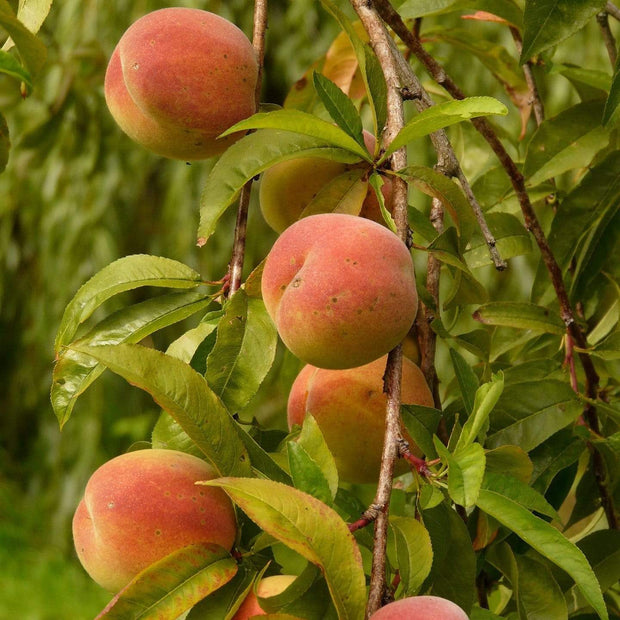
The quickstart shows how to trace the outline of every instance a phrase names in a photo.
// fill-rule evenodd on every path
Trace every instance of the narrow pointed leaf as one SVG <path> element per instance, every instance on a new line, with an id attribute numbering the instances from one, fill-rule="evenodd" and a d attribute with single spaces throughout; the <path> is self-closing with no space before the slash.
<path id="1" fill-rule="evenodd" d="M 428 532 L 422 523 L 410 517 L 391 516 L 389 521 L 391 530 L 394 536 L 398 566 L 404 596 L 412 596 L 418 593 L 420 588 L 430 573 L 433 557 L 433 552 L 430 537 Z"/>
<path id="2" fill-rule="evenodd" d="M 599 11 L 604 10 L 605 0 L 525 0 L 523 43 L 521 57 L 521 64 L 543 51 L 561 42 L 579 30 Z"/>
<path id="3" fill-rule="evenodd" d="M 248 298 L 244 290 L 240 289 L 233 295 L 224 308 L 224 315 L 219 322 L 216 343 L 207 358 L 206 379 L 210 386 L 232 413 L 237 412 L 244 408 L 256 393 L 272 365 L 275 356 L 277 341 L 277 332 L 261 299 Z"/>
<path id="4" fill-rule="evenodd" d="M 616 61 L 616 65 L 608 97 L 605 104 L 602 121 L 605 125 L 609 123 L 620 105 L 620 55 Z"/>
<path id="5" fill-rule="evenodd" d="M 23 82 L 26 86 L 27 92 L 30 93 L 32 89 L 32 79 L 30 73 L 22 66 L 14 55 L 0 50 L 0 72 L 13 78 L 19 83 Z"/>
<path id="6" fill-rule="evenodd" d="M 460 389 L 461 395 L 467 414 L 470 415 L 473 411 L 476 392 L 479 386 L 479 381 L 470 364 L 465 360 L 461 354 L 454 349 L 450 348 L 450 355 L 456 378 Z"/>
<path id="7" fill-rule="evenodd" d="M 264 129 L 243 137 L 225 151 L 211 171 L 202 192 L 200 204 L 200 222 L 198 232 L 199 245 L 204 245 L 206 241 L 213 233 L 220 217 L 238 196 L 243 186 L 250 180 L 274 164 L 291 159 L 306 157 L 317 157 L 347 163 L 356 163 L 369 155 L 362 156 L 335 146 L 330 142 L 323 139 L 290 131 L 274 129 Z M 339 128 L 323 121 L 329 132 L 342 136 L 353 144 L 358 152 L 362 148 L 349 136 Z M 319 125 L 311 115 L 306 115 L 313 119 L 313 126 Z M 296 111 L 288 110 L 289 114 Z"/>
<path id="8" fill-rule="evenodd" d="M 24 63 L 31 75 L 36 75 L 44 64 L 47 52 L 45 45 L 18 19 L 7 0 L 0 0 L 0 27 L 4 29 L 12 39 L 17 48 Z"/>
<path id="9" fill-rule="evenodd" d="M 323 186 L 302 212 L 299 219 L 315 214 L 335 212 L 355 215 L 359 215 L 364 201 L 368 193 L 368 183 L 362 179 L 365 173 L 363 169 L 354 169 L 339 175 Z"/>
<path id="10" fill-rule="evenodd" d="M 520 537 L 535 550 L 565 571 L 570 575 L 584 596 L 602 620 L 608 620 L 608 615 L 599 584 L 593 571 L 583 553 L 557 530 L 545 521 L 531 514 L 528 510 L 512 500 L 493 491 L 481 489 L 477 501 L 478 507 Z"/>
<path id="11" fill-rule="evenodd" d="M 355 541 L 346 524 L 336 512 L 315 498 L 296 489 L 269 480 L 257 479 L 220 478 L 205 484 L 223 488 L 237 505 L 262 529 L 295 551 L 320 568 L 328 585 L 338 616 L 342 620 L 357 620 L 364 615 L 366 594 L 365 581 L 360 552 Z"/>
<path id="12" fill-rule="evenodd" d="M 492 302 L 478 308 L 473 314 L 473 318 L 484 324 L 518 328 L 553 334 L 560 336 L 564 335 L 566 328 L 562 320 L 556 312 L 547 308 L 523 302 Z"/>
<path id="13" fill-rule="evenodd" d="M 20 0 L 17 13 L 17 18 L 31 33 L 36 34 L 39 30 L 50 10 L 53 0 Z M 3 50 L 9 50 L 14 44 L 13 40 L 9 38 L 2 47 Z"/>
<path id="14" fill-rule="evenodd" d="M 82 286 L 67 306 L 63 315 L 55 343 L 55 350 L 57 354 L 61 348 L 72 340 L 81 324 L 85 322 L 100 305 L 117 294 L 143 286 L 151 286 L 171 288 L 193 288 L 203 283 L 200 274 L 180 262 L 166 258 L 147 255 L 133 255 L 119 259 L 102 269 Z"/>
<path id="15" fill-rule="evenodd" d="M 175 620 L 205 597 L 231 580 L 237 572 L 237 563 L 225 549 L 209 544 L 199 543 L 182 548 L 159 561 L 140 573 L 124 588 L 120 591 L 97 617 L 97 619 L 114 620 Z"/>
<path id="16" fill-rule="evenodd" d="M 184 362 L 155 350 L 134 344 L 88 347 L 75 344 L 75 350 L 91 356 L 130 383 L 148 392 L 157 403 L 175 419 L 217 470 L 221 474 L 250 475 L 250 464 L 247 452 L 243 444 L 237 437 L 234 421 L 222 403 L 209 387 L 205 379 Z"/>
<path id="17" fill-rule="evenodd" d="M 333 501 L 333 497 L 327 480 L 316 461 L 309 455 L 305 448 L 294 441 L 287 442 L 288 461 L 293 483 L 296 488 L 316 498 L 326 504 L 331 505 Z"/>
<path id="18" fill-rule="evenodd" d="M 451 453 L 439 439 L 435 437 L 435 448 L 440 456 L 448 465 L 448 492 L 454 502 L 467 508 L 475 504 L 485 473 L 485 457 L 484 450 L 481 445 L 477 443 L 468 445 Z"/>
<path id="19" fill-rule="evenodd" d="M 334 83 L 322 74 L 315 72 L 313 76 L 314 86 L 320 98 L 331 117 L 337 125 L 354 138 L 359 145 L 365 148 L 363 136 L 363 127 L 361 118 L 355 106 L 349 97 Z"/>
<path id="20" fill-rule="evenodd" d="M 465 120 L 482 116 L 495 115 L 506 115 L 508 111 L 505 105 L 491 97 L 482 96 L 480 97 L 472 97 L 461 100 L 455 100 L 437 104 L 418 114 L 401 129 L 389 146 L 379 162 L 384 161 L 395 151 L 416 139 Z"/>

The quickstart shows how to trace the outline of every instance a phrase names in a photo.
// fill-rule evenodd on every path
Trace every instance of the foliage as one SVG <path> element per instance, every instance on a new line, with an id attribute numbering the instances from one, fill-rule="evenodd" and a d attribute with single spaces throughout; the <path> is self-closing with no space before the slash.
<path id="1" fill-rule="evenodd" d="M 145 154 L 115 129 L 102 101 L 102 73 L 115 41 L 130 21 L 157 3 L 134 4 L 130 15 L 95 3 L 72 0 L 52 9 L 40 36 L 32 34 L 46 17 L 50 3 L 36 3 L 35 17 L 25 17 L 0 0 L 0 23 L 16 44 L 0 56 L 0 70 L 14 89 L 0 98 L 14 144 L 0 124 L 0 162 L 10 152 L 0 189 L 9 198 L 1 213 L 2 298 L 3 366 L 8 372 L 7 407 L 21 413 L 11 418 L 0 454 L 9 469 L 19 457 L 45 454 L 50 466 L 32 475 L 30 488 L 66 489 L 67 501 L 55 514 L 62 533 L 87 474 L 96 463 L 140 440 L 195 453 L 210 461 L 223 477 L 211 483 L 225 489 L 239 508 L 241 529 L 236 566 L 228 552 L 188 548 L 140 576 L 105 609 L 101 617 L 129 617 L 131 605 L 152 605 L 168 618 L 190 609 L 188 619 L 210 618 L 208 608 L 232 610 L 263 571 L 299 576 L 269 611 L 309 618 L 362 618 L 373 543 L 369 527 L 348 531 L 373 500 L 374 486 L 339 483 L 327 445 L 310 416 L 301 430 L 285 431 L 286 395 L 300 364 L 279 342 L 260 297 L 260 266 L 274 238 L 251 203 L 243 287 L 229 295 L 223 277 L 231 250 L 235 202 L 243 186 L 266 169 L 286 159 L 317 156 L 362 167 L 376 186 L 382 178 L 402 178 L 410 185 L 408 214 L 419 293 L 428 313 L 413 329 L 421 362 L 428 353 L 420 324 L 428 318 L 437 349 L 431 364 L 436 374 L 437 408 L 403 407 L 403 420 L 428 462 L 398 479 L 392 494 L 387 559 L 388 582 L 395 598 L 429 592 L 456 601 L 472 618 L 601 617 L 620 613 L 617 523 L 612 508 L 620 502 L 618 371 L 620 358 L 617 238 L 620 197 L 618 142 L 618 65 L 600 38 L 602 2 L 406 0 L 394 4 L 409 28 L 418 28 L 422 45 L 468 95 L 456 101 L 423 71 L 423 56 L 405 55 L 437 105 L 419 112 L 416 97 L 405 103 L 407 120 L 384 152 L 368 153 L 362 138 L 362 126 L 380 136 L 389 114 L 383 70 L 363 28 L 345 2 L 298 2 L 269 8 L 274 31 L 267 48 L 263 97 L 284 107 L 259 113 L 231 129 L 253 129 L 215 161 L 187 166 Z M 465 176 L 458 182 L 445 175 L 428 135 L 445 128 Z M 468 179 L 508 270 L 496 270 L 474 216 L 463 178 Z M 507 175 L 471 119 L 485 119 L 517 167 Z M 63 430 L 63 445 L 50 443 L 50 419 L 39 421 L 42 399 L 51 383 L 53 410 Z M 248 3 L 214 3 L 210 7 L 250 31 Z M 165 578 L 167 565 L 200 584 L 171 602 L 176 583 Z M 304 45 L 303 10 L 310 24 L 325 24 L 313 45 Z M 409 165 L 391 171 L 388 156 L 406 144 Z M 534 79 L 546 116 L 531 116 Z M 438 293 L 431 284 L 435 260 L 441 265 Z M 443 228 L 428 219 L 442 205 Z M 104 368 L 142 390 L 128 388 Z M 323 605 L 301 605 L 305 595 Z M 56 359 L 52 377 L 49 364 L 53 347 Z M 28 426 L 40 428 L 39 444 Z M 523 209 L 524 193 L 534 208 Z M 277 80 L 287 75 L 286 92 Z"/>

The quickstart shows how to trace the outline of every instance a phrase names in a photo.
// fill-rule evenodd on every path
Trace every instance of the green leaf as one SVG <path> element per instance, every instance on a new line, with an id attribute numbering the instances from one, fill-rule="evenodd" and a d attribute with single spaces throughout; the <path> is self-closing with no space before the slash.
<path id="1" fill-rule="evenodd" d="M 561 523 L 561 519 L 556 511 L 549 503 L 544 496 L 526 483 L 509 474 L 487 472 L 481 487 L 493 491 L 516 502 L 531 511 L 535 511 Z"/>
<path id="2" fill-rule="evenodd" d="M 120 591 L 96 618 L 110 620 L 175 620 L 205 597 L 231 580 L 237 572 L 237 563 L 226 550 L 215 545 L 202 543 L 185 547 L 167 556 L 140 573 L 124 588 Z"/>
<path id="3" fill-rule="evenodd" d="M 572 430 L 568 429 L 555 434 L 531 453 L 534 468 L 531 483 L 540 493 L 545 493 L 558 473 L 577 462 L 583 452 L 587 449 L 583 440 L 573 434 Z"/>
<path id="4" fill-rule="evenodd" d="M 501 396 L 504 389 L 504 376 L 501 371 L 491 377 L 491 381 L 483 384 L 476 390 L 473 409 L 471 414 L 464 425 L 460 436 L 457 443 L 457 451 L 466 447 L 474 442 L 485 426 L 492 411 Z"/>
<path id="5" fill-rule="evenodd" d="M 463 356 L 454 349 L 450 348 L 450 355 L 455 374 L 460 390 L 466 412 L 469 416 L 473 411 L 475 394 L 479 384 L 478 379 L 471 366 L 463 357 Z"/>
<path id="6" fill-rule="evenodd" d="M 353 169 L 337 176 L 322 187 L 313 199 L 307 205 L 302 212 L 299 219 L 316 214 L 333 212 L 359 215 L 368 192 L 368 184 L 363 178 L 366 172 L 361 169 Z"/>
<path id="7" fill-rule="evenodd" d="M 547 308 L 524 302 L 490 302 L 480 307 L 473 314 L 473 318 L 484 324 L 525 329 L 563 336 L 566 328 L 562 320 L 556 312 Z"/>
<path id="8" fill-rule="evenodd" d="M 479 508 L 516 534 L 535 550 L 565 571 L 572 577 L 581 592 L 602 620 L 608 620 L 608 615 L 599 584 L 593 571 L 583 553 L 557 530 L 545 521 L 533 515 L 525 508 L 511 499 L 493 491 L 481 489 L 478 497 L 477 504 Z"/>
<path id="9" fill-rule="evenodd" d="M 516 446 L 505 445 L 486 452 L 486 470 L 487 474 L 501 474 L 510 476 L 517 479 L 528 485 L 533 475 L 533 464 L 526 452 Z"/>
<path id="10" fill-rule="evenodd" d="M 521 28 L 522 20 L 522 9 L 512 0 L 406 0 L 397 8 L 403 18 L 412 18 L 421 17 L 427 15 L 435 15 L 458 11 L 458 12 L 467 11 L 475 9 L 490 12 Z"/>
<path id="11" fill-rule="evenodd" d="M 273 481 L 260 479 L 221 478 L 205 484 L 223 488 L 237 505 L 263 530 L 319 567 L 325 578 L 340 619 L 345 620 L 357 620 L 364 615 L 366 593 L 365 582 L 361 556 L 355 540 L 344 521 L 329 507 L 315 498 L 291 487 Z"/>
<path id="12" fill-rule="evenodd" d="M 365 147 L 363 136 L 363 127 L 361 118 L 355 106 L 351 100 L 339 87 L 326 77 L 320 73 L 314 72 L 313 79 L 315 89 L 321 100 L 331 117 L 336 123 L 341 128 L 354 138 L 359 145 Z"/>
<path id="13" fill-rule="evenodd" d="M 31 33 L 36 34 L 45 20 L 51 8 L 53 0 L 20 0 L 17 13 L 17 18 Z M 11 38 L 4 43 L 2 50 L 9 50 L 14 44 Z"/>
<path id="14" fill-rule="evenodd" d="M 171 288 L 194 288 L 202 283 L 200 274 L 182 263 L 166 258 L 147 255 L 133 255 L 116 260 L 97 273 L 81 287 L 65 309 L 55 342 L 56 353 L 73 339 L 80 325 L 85 322 L 100 305 L 117 294 L 143 286 L 153 286 Z"/>
<path id="15" fill-rule="evenodd" d="M 381 189 L 384 184 L 383 178 L 378 172 L 373 172 L 369 178 L 369 183 L 373 189 L 374 192 L 377 199 L 383 220 L 389 229 L 396 234 L 398 234 L 397 226 L 390 212 L 386 206 L 384 197 Z"/>
<path id="16" fill-rule="evenodd" d="M 344 129 L 317 116 L 297 110 L 287 109 L 281 109 L 266 113 L 258 113 L 234 125 L 221 135 L 225 136 L 240 130 L 261 129 L 266 129 L 293 132 L 301 135 L 320 140 L 327 145 L 348 151 L 369 162 L 373 160 L 366 148 L 363 139 L 359 140 Z M 346 100 L 351 102 L 338 87 L 332 84 Z M 351 123 L 352 121 L 343 119 L 343 122 Z M 329 81 L 322 76 L 324 80 Z"/>
<path id="17" fill-rule="evenodd" d="M 16 16 L 7 0 L 0 0 L 0 25 L 9 35 L 12 39 L 18 50 L 21 58 L 29 73 L 34 76 L 39 72 L 45 62 L 47 51 L 43 43 L 35 36 L 28 29 Z"/>
<path id="18" fill-rule="evenodd" d="M 0 50 L 0 73 L 3 73 L 15 79 L 19 82 L 23 82 L 26 86 L 27 93 L 30 93 L 32 89 L 32 79 L 30 74 L 19 62 L 15 56 L 7 52 Z"/>
<path id="19" fill-rule="evenodd" d="M 133 344 L 122 344 L 114 346 L 98 346 L 92 347 L 75 344 L 71 347 L 84 354 L 89 355 L 132 384 L 148 392 L 157 403 L 176 420 L 220 474 L 250 475 L 250 464 L 248 454 L 243 444 L 237 437 L 234 421 L 222 403 L 209 387 L 205 379 L 184 362 L 156 350 Z"/>
<path id="20" fill-rule="evenodd" d="M 245 136 L 229 147 L 219 159 L 211 171 L 202 192 L 200 204 L 200 223 L 198 231 L 199 245 L 203 245 L 214 232 L 217 222 L 226 209 L 236 198 L 245 184 L 270 166 L 283 161 L 305 157 L 317 157 L 351 164 L 370 157 L 367 152 L 362 156 L 341 148 L 334 147 L 330 141 L 292 131 L 272 129 L 264 129 Z M 343 142 L 350 141 L 357 151 L 362 150 L 355 140 L 339 128 L 325 121 L 320 125 L 319 119 L 310 115 L 305 115 L 312 119 L 312 126 L 326 127 L 325 133 L 342 137 Z M 280 112 L 272 112 L 264 116 L 270 117 Z M 281 112 L 303 114 L 291 110 Z"/>
<path id="21" fill-rule="evenodd" d="M 479 443 L 470 444 L 456 449 L 452 455 L 439 439 L 435 437 L 435 447 L 438 454 L 448 465 L 448 492 L 454 502 L 467 508 L 475 504 L 485 473 L 485 451 Z"/>
<path id="22" fill-rule="evenodd" d="M 528 186 L 532 187 L 546 180 L 573 169 L 586 167 L 590 164 L 595 154 L 605 148 L 609 141 L 609 132 L 601 124 L 603 105 L 602 101 L 590 101 L 578 104 L 543 122 L 538 128 L 528 144 L 523 171 Z"/>
<path id="23" fill-rule="evenodd" d="M 379 164 L 384 161 L 394 152 L 417 138 L 425 136 L 439 130 L 460 122 L 481 116 L 498 115 L 506 115 L 508 111 L 506 106 L 493 97 L 481 96 L 479 97 L 471 97 L 461 100 L 454 100 L 434 105 L 419 113 L 402 128 L 379 160 Z"/>
<path id="24" fill-rule="evenodd" d="M 10 145 L 9 130 L 6 120 L 2 114 L 0 114 L 0 174 L 4 171 L 8 162 L 9 156 Z"/>
<path id="25" fill-rule="evenodd" d="M 563 41 L 582 28 L 595 14 L 603 9 L 605 5 L 605 0 L 526 0 L 524 14 L 523 46 L 520 61 L 522 65 L 534 56 Z"/>
<path id="26" fill-rule="evenodd" d="M 452 180 L 430 168 L 422 166 L 409 166 L 399 173 L 405 180 L 424 193 L 439 200 L 449 213 L 457 230 L 461 236 L 468 238 L 475 225 L 475 220 L 470 205 L 461 189 Z"/>
<path id="27" fill-rule="evenodd" d="M 403 421 L 407 430 L 417 445 L 425 456 L 432 459 L 437 457 L 433 441 L 433 435 L 436 431 L 442 416 L 440 411 L 436 409 L 413 405 L 401 405 L 401 413 Z"/>
<path id="28" fill-rule="evenodd" d="M 491 449 L 506 444 L 518 446 L 528 452 L 548 439 L 551 435 L 575 421 L 581 412 L 582 406 L 570 386 L 566 382 L 549 379 L 533 380 L 512 385 L 506 385 L 490 419 L 490 430 L 486 444 Z"/>
<path id="29" fill-rule="evenodd" d="M 410 517 L 390 516 L 389 522 L 391 532 L 394 537 L 396 551 L 397 563 L 403 591 L 403 596 L 412 596 L 417 594 L 430 572 L 433 559 L 433 553 L 430 536 L 424 525 L 415 519 Z"/>
<path id="30" fill-rule="evenodd" d="M 606 126 L 614 115 L 620 104 L 620 55 L 617 59 L 614 73 L 603 113 L 602 122 Z"/>
<path id="31" fill-rule="evenodd" d="M 158 330 L 178 322 L 206 308 L 211 302 L 211 297 L 195 292 L 184 292 L 159 296 L 117 311 L 99 323 L 81 339 L 80 343 L 90 346 L 106 344 L 111 345 L 125 342 L 136 343 Z M 61 428 L 70 417 L 78 398 L 101 374 L 106 368 L 91 357 L 80 354 L 70 349 L 62 349 L 54 366 L 51 394 L 51 401 Z"/>
<path id="32" fill-rule="evenodd" d="M 206 379 L 212 389 L 222 400 L 231 413 L 237 412 L 245 407 L 258 390 L 272 365 L 275 355 L 277 343 L 277 331 L 266 310 L 262 300 L 248 297 L 243 289 L 239 289 L 230 299 L 224 307 L 224 315 L 219 322 L 216 343 L 207 358 Z"/>
<path id="33" fill-rule="evenodd" d="M 303 446 L 294 441 L 289 441 L 287 445 L 288 461 L 293 483 L 296 488 L 314 497 L 328 505 L 332 505 L 334 496 L 331 491 L 327 480 L 316 461 L 310 456 Z"/>

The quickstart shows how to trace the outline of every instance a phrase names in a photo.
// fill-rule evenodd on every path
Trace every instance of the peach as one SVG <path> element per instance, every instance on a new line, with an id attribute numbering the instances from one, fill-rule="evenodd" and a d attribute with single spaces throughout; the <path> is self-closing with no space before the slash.
<path id="1" fill-rule="evenodd" d="M 335 460 L 341 480 L 356 483 L 377 482 L 383 445 L 387 398 L 383 390 L 383 376 L 387 361 L 387 355 L 364 366 L 342 370 L 328 370 L 306 365 L 295 379 L 289 394 L 287 413 L 289 428 L 296 424 L 301 425 L 307 412 L 313 415 Z M 409 358 L 403 358 L 401 401 L 406 404 L 417 404 L 429 407 L 434 406 L 431 392 L 420 369 Z M 396 474 L 407 472 L 407 465 L 399 460 L 395 469 Z M 411 450 L 416 454 L 421 454 L 405 430 L 403 435 L 410 443 Z"/>
<path id="2" fill-rule="evenodd" d="M 158 154 L 175 159 L 188 160 L 203 159 L 219 154 L 242 134 L 216 140 L 217 136 L 237 122 L 253 114 L 255 110 L 255 91 L 258 73 L 256 55 L 250 42 L 242 31 L 224 18 L 203 10 L 177 7 L 161 9 L 144 15 L 129 27 L 120 40 L 110 59 L 105 78 L 104 90 L 107 104 L 112 115 L 123 131 L 135 141 Z"/>
<path id="3" fill-rule="evenodd" d="M 405 337 L 415 318 L 418 302 L 412 258 L 405 244 L 387 228 L 370 220 L 351 215 L 329 213 L 310 216 L 297 222 L 284 231 L 274 244 L 265 262 L 262 280 L 262 291 L 265 305 L 285 345 L 303 361 L 322 368 L 350 368 L 368 363 L 387 353 Z"/>
<path id="4" fill-rule="evenodd" d="M 417 620 L 468 620 L 467 614 L 456 604 L 446 599 L 440 597 L 427 595 L 423 596 L 410 597 L 399 600 L 389 604 L 381 608 L 370 617 L 370 620 Z"/>
<path id="5" fill-rule="evenodd" d="M 260 606 L 257 595 L 262 598 L 266 598 L 277 595 L 284 591 L 289 585 L 295 581 L 296 577 L 291 575 L 275 575 L 261 579 L 257 586 L 255 592 L 250 592 L 231 620 L 247 620 L 255 616 L 267 615 L 267 612 Z"/>
<path id="6" fill-rule="evenodd" d="M 124 587 L 135 575 L 155 562 L 176 550 L 193 543 L 210 542 L 231 550 L 236 537 L 237 528 L 233 505 L 222 489 L 195 485 L 197 481 L 213 479 L 218 476 L 213 468 L 203 460 L 179 451 L 159 449 L 146 449 L 127 453 L 107 462 L 94 472 L 87 484 L 84 497 L 79 504 L 73 518 L 73 538 L 78 557 L 93 580 L 106 589 L 115 592 Z"/>
<path id="7" fill-rule="evenodd" d="M 282 162 L 271 167 L 263 173 L 259 189 L 259 204 L 265 220 L 271 228 L 280 233 L 300 218 L 304 210 L 323 188 L 338 176 L 349 170 L 353 167 L 339 162 L 318 158 L 300 158 Z M 369 186 L 359 214 L 382 224 L 384 220 L 374 190 Z M 385 180 L 381 190 L 389 210 L 391 197 L 391 181 Z M 364 130 L 364 140 L 370 153 L 374 153 L 375 143 L 375 136 Z"/>

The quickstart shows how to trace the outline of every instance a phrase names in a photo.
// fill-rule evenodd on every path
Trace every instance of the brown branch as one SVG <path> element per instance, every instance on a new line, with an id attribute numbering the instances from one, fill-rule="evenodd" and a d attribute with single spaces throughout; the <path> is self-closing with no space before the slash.
<path id="1" fill-rule="evenodd" d="M 228 272 L 229 278 L 229 288 L 228 295 L 232 295 L 241 285 L 243 265 L 244 261 L 248 211 L 251 195 L 252 179 L 242 189 L 238 205 L 231 259 Z M 258 69 L 257 80 L 255 92 L 255 109 L 258 110 L 260 99 L 264 61 L 265 41 L 265 34 L 267 26 L 267 0 L 255 0 L 253 35 L 252 44 L 257 57 Z"/>
<path id="2" fill-rule="evenodd" d="M 620 8 L 619 8 L 611 2 L 607 2 L 605 8 L 606 12 L 617 20 L 620 21 Z"/>
<path id="3" fill-rule="evenodd" d="M 553 254 L 531 203 L 523 175 L 504 147 L 490 123 L 485 118 L 481 117 L 470 121 L 488 143 L 508 175 L 520 205 L 526 228 L 534 237 L 558 299 L 561 317 L 565 324 L 568 333 L 579 350 L 579 356 L 586 378 L 586 396 L 593 401 L 598 397 L 599 377 L 587 349 L 586 337 L 577 323 L 564 283 L 562 272 Z M 388 0 L 376 0 L 377 9 L 383 19 L 418 59 L 432 78 L 456 99 L 465 99 L 465 94 L 447 74 L 445 70 L 422 46 L 420 40 L 413 35 Z M 618 529 L 618 520 L 606 481 L 604 461 L 596 450 L 593 455 L 593 467 L 599 487 L 599 491 L 609 524 L 614 529 Z M 599 427 L 596 409 L 592 404 L 583 413 L 590 430 L 598 434 Z"/>
<path id="4" fill-rule="evenodd" d="M 530 93 L 531 103 L 536 123 L 539 127 L 545 117 L 543 102 L 542 102 L 533 73 L 532 67 L 532 63 L 529 59 L 523 66 L 523 71 Z M 522 40 L 521 35 L 518 29 L 510 25 L 510 30 L 518 53 L 520 56 L 522 52 Z"/>
<path id="5" fill-rule="evenodd" d="M 607 51 L 612 67 L 615 67 L 617 59 L 617 55 L 616 42 L 613 34 L 610 28 L 607 11 L 602 11 L 596 15 L 597 22 L 600 28 Z"/>

